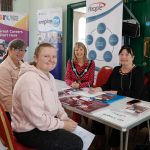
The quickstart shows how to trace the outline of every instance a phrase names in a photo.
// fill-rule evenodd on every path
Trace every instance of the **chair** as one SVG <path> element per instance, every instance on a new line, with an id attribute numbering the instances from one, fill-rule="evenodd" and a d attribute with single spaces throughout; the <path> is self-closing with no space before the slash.
<path id="1" fill-rule="evenodd" d="M 150 72 L 148 72 L 144 74 L 144 87 L 140 98 L 143 100 L 148 101 L 149 103 L 150 99 Z"/>
<path id="2" fill-rule="evenodd" d="M 7 146 L 9 150 L 35 150 L 37 149 L 28 148 L 24 146 L 19 143 L 18 142 L 13 135 L 12 128 L 11 130 L 10 122 L 9 122 L 5 112 L 2 106 L 0 104 L 0 136 L 5 145 L 6 146 Z"/>
<path id="3" fill-rule="evenodd" d="M 109 66 L 105 66 L 101 68 L 97 75 L 96 83 L 95 83 L 94 87 L 99 87 L 105 84 L 109 78 L 112 72 L 113 68 Z"/>

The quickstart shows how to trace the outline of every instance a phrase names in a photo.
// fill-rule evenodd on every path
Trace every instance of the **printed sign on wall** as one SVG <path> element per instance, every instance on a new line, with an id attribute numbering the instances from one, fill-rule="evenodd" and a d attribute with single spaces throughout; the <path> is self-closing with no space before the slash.
<path id="1" fill-rule="evenodd" d="M 0 62 L 1 62 L 4 55 L 5 55 L 8 44 L 11 40 L 17 39 L 21 39 L 25 41 L 27 44 L 28 46 L 29 42 L 29 38 L 28 25 L 28 18 L 27 14 L 24 14 L 12 12 L 0 11 Z"/>
<path id="2" fill-rule="evenodd" d="M 113 1 L 107 0 L 100 0 L 102 1 L 96 0 L 87 0 L 87 15 L 86 20 L 87 24 L 86 25 L 86 43 L 88 50 L 88 55 L 89 59 L 95 60 L 96 68 L 97 72 L 101 67 L 106 66 L 111 66 L 113 67 L 120 64 L 119 63 L 118 52 L 119 52 L 122 42 L 122 20 L 123 8 L 123 4 L 122 0 L 111 0 Z"/>
<path id="3" fill-rule="evenodd" d="M 61 75 L 62 59 L 62 9 L 60 8 L 49 8 L 51 9 L 38 10 L 38 44 L 46 42 L 52 44 L 57 50 L 57 64 L 54 70 L 51 71 L 51 72 L 54 76 L 57 79 L 61 79 Z"/>

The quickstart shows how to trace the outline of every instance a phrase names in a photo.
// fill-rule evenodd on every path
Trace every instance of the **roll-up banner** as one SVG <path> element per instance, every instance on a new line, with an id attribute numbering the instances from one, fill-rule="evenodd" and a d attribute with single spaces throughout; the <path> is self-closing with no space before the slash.
<path id="1" fill-rule="evenodd" d="M 2 62 L 2 59 L 6 52 L 7 47 L 10 41 L 16 39 L 21 39 L 25 41 L 28 46 L 29 44 L 29 38 L 28 21 L 28 15 L 24 13 L 10 12 L 4 11 L 0 11 L 0 62 Z"/>
<path id="2" fill-rule="evenodd" d="M 86 3 L 87 8 L 86 25 L 86 43 L 88 50 L 88 55 L 89 59 L 95 60 L 96 67 L 96 71 L 98 71 L 101 67 L 106 66 L 111 66 L 113 67 L 120 64 L 119 63 L 118 53 L 122 44 L 122 25 L 123 5 L 123 1 L 121 0 L 87 0 Z"/>
<path id="3" fill-rule="evenodd" d="M 51 71 L 51 72 L 54 76 L 57 79 L 61 79 L 62 61 L 62 9 L 60 8 L 52 8 L 48 9 L 38 10 L 37 15 L 38 20 L 38 44 L 46 42 L 52 44 L 57 50 L 57 64 L 54 70 Z"/>

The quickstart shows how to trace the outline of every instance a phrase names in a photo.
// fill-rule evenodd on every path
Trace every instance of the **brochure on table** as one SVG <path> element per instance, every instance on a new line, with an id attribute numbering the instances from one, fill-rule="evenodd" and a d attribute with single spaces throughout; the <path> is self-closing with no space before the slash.
<path id="1" fill-rule="evenodd" d="M 105 107 L 112 103 L 121 99 L 125 97 L 108 93 L 100 92 L 99 92 L 92 94 L 89 93 L 89 88 L 76 89 L 72 88 L 68 88 L 58 92 L 59 100 L 60 98 L 61 103 L 63 103 L 70 106 L 75 107 L 81 110 L 88 112 L 94 111 L 100 108 Z"/>
<path id="2" fill-rule="evenodd" d="M 98 96 L 92 98 L 98 101 L 100 101 L 107 104 L 111 104 L 112 103 L 122 99 L 126 97 L 124 96 L 122 96 L 114 94 L 109 93 L 105 93 L 105 94 L 98 95 Z"/>
<path id="3" fill-rule="evenodd" d="M 70 106 L 75 107 L 78 109 L 82 110 L 86 112 L 90 112 L 98 109 L 104 107 L 108 106 L 109 105 L 101 102 L 100 102 L 92 100 L 89 98 L 81 96 L 73 96 L 69 97 L 65 97 L 59 98 L 60 102 L 62 103 Z"/>
<path id="4" fill-rule="evenodd" d="M 149 109 L 150 108 L 141 102 L 140 103 L 136 103 L 131 105 L 126 105 L 128 106 L 124 109 L 124 113 L 125 112 L 135 115 L 140 114 Z"/>
<path id="5" fill-rule="evenodd" d="M 68 88 L 63 90 L 62 90 L 58 92 L 59 99 L 61 103 L 74 107 L 76 107 L 78 109 L 82 110 L 86 112 L 90 112 L 98 109 L 104 107 L 108 106 L 109 105 L 101 102 L 95 101 L 86 96 L 82 96 L 78 93 L 82 92 L 86 94 L 86 91 L 88 94 L 88 90 L 87 88 L 81 89 Z M 92 95 L 91 95 L 89 96 L 94 96 Z"/>
<path id="6" fill-rule="evenodd" d="M 105 103 L 110 104 L 123 98 L 125 98 L 125 96 L 118 95 L 104 92 L 97 92 L 92 94 L 88 92 L 89 90 L 89 88 L 81 88 L 83 89 L 73 90 L 73 92 L 74 94 L 79 95 L 84 97 L 88 97 L 94 100 L 101 101 Z"/>

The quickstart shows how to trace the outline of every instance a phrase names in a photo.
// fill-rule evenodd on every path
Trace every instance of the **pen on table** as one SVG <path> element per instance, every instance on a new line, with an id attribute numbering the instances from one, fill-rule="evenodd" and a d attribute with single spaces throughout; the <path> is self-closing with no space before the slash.
<path id="1" fill-rule="evenodd" d="M 90 97 L 91 100 L 102 101 L 103 103 L 104 99 L 103 101 L 102 98 Z"/>
<path id="2" fill-rule="evenodd" d="M 91 87 L 89 83 L 88 84 L 89 89 L 91 89 Z"/>

